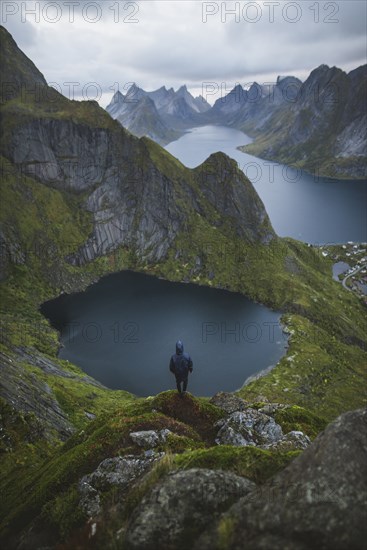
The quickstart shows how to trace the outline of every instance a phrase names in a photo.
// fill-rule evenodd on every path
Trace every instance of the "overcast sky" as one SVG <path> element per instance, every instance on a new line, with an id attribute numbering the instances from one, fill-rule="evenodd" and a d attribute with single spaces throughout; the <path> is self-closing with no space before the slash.
<path id="1" fill-rule="evenodd" d="M 201 93 L 212 103 L 214 99 L 229 92 L 237 82 L 243 85 L 253 82 L 266 83 L 275 81 L 277 75 L 294 75 L 304 80 L 313 69 L 321 64 L 336 65 L 347 72 L 366 62 L 366 2 L 362 0 L 324 1 L 248 1 L 206 2 L 186 0 L 141 0 L 130 2 L 115 0 L 104 0 L 15 1 L 3 0 L 1 8 L 2 23 L 12 34 L 19 46 L 35 63 L 49 83 L 53 83 L 67 96 L 73 87 L 77 100 L 83 96 L 90 99 L 98 99 L 104 107 L 118 87 L 123 93 L 132 81 L 148 91 L 164 85 L 176 88 L 185 83 L 195 96 Z"/>

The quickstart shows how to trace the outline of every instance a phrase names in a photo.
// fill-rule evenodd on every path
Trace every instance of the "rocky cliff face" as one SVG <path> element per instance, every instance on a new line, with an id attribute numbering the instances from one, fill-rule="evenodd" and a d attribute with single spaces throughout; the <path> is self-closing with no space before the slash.
<path id="1" fill-rule="evenodd" d="M 195 211 L 205 215 L 200 199 L 199 183 L 203 183 L 202 192 L 223 219 L 231 219 L 237 227 L 241 237 L 264 242 L 274 237 L 265 209 L 250 183 L 236 167 L 236 163 L 221 155 L 214 156 L 204 165 L 195 171 L 190 171 L 181 166 L 180 177 L 172 179 L 160 170 L 154 163 L 152 145 L 147 141 L 139 141 L 122 130 L 117 134 L 106 129 L 88 127 L 69 120 L 35 119 L 16 127 L 5 147 L 4 155 L 13 162 L 22 173 L 34 177 L 46 185 L 78 194 L 87 193 L 83 202 L 85 209 L 93 215 L 94 223 L 93 233 L 78 255 L 71 258 L 72 263 L 80 264 L 111 252 L 122 245 L 133 250 L 144 260 L 157 261 L 163 258 L 179 232 L 183 230 L 184 221 Z M 179 200 L 183 202 L 184 207 L 178 207 Z M 167 163 L 174 162 L 167 156 Z"/>
<path id="2" fill-rule="evenodd" d="M 82 203 L 85 210 L 93 216 L 94 229 L 87 242 L 68 260 L 73 264 L 80 265 L 123 246 L 144 261 L 155 262 L 165 257 L 178 234 L 184 231 L 185 224 L 196 212 L 210 221 L 203 199 L 208 199 L 222 221 L 230 220 L 237 229 L 240 236 L 253 242 L 267 242 L 275 236 L 262 203 L 247 178 L 237 169 L 236 164 L 221 154 L 196 171 L 188 170 L 149 140 L 140 141 L 111 121 L 106 113 L 102 122 L 97 124 L 93 116 L 95 110 L 101 115 L 101 110 L 95 105 L 90 105 L 91 124 L 87 124 L 73 113 L 75 103 L 54 95 L 51 110 L 42 98 L 48 91 L 47 87 L 32 111 L 27 108 L 27 116 L 22 116 L 26 105 L 20 96 L 18 105 L 5 104 L 3 115 L 2 151 L 4 156 L 13 163 L 21 174 L 33 177 L 45 185 L 83 197 Z M 21 57 L 16 46 L 4 32 L 5 43 L 11 44 L 13 60 Z M 60 116 L 60 111 L 71 110 L 70 116 Z M 216 200 L 216 194 L 223 195 L 223 200 Z M 153 101 L 144 96 L 142 101 Z M 203 190 L 199 189 L 204 177 Z"/>
<path id="3" fill-rule="evenodd" d="M 367 153 L 366 110 L 366 88 L 367 66 L 363 66 L 348 74 L 339 69 L 323 65 L 311 72 L 309 77 L 299 88 L 294 98 L 280 105 L 275 103 L 273 111 L 265 124 L 252 125 L 250 120 L 244 121 L 242 126 L 244 130 L 255 131 L 258 140 L 244 149 L 260 156 L 299 166 L 319 174 L 339 177 L 362 178 L 366 176 L 365 166 Z"/>

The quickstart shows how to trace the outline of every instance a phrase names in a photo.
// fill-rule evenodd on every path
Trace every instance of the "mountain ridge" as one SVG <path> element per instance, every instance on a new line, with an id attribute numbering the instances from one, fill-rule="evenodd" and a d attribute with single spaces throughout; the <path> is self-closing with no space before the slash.
<path id="1" fill-rule="evenodd" d="M 255 82 L 246 90 L 239 83 L 226 95 L 216 100 L 213 107 L 195 110 L 199 98 L 194 99 L 183 85 L 176 94 L 172 91 L 169 100 L 161 104 L 155 117 L 156 124 L 163 124 L 176 133 L 175 140 L 190 127 L 211 124 L 221 124 L 238 129 L 254 138 L 254 142 L 238 149 L 260 157 L 301 168 L 317 175 L 345 179 L 365 179 L 367 155 L 367 91 L 367 64 L 346 73 L 341 69 L 323 64 L 313 70 L 304 82 L 292 76 L 279 76 L 273 85 L 261 85 Z M 147 134 L 161 144 L 166 144 L 170 138 L 168 134 L 161 130 L 153 131 L 142 123 L 137 130 L 130 123 L 129 116 L 122 113 L 118 121 L 140 136 Z M 163 87 L 154 92 L 145 92 L 139 89 L 140 94 L 154 95 L 167 89 Z M 112 102 L 106 109 L 115 117 L 115 107 Z"/>

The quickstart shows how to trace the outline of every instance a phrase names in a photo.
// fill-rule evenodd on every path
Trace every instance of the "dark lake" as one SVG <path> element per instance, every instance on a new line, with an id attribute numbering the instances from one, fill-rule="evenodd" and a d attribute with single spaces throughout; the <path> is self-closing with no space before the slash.
<path id="1" fill-rule="evenodd" d="M 232 391 L 240 388 L 248 377 L 276 364 L 285 352 L 286 341 L 279 324 L 280 315 L 237 294 L 188 284 L 171 283 L 141 274 L 124 272 L 105 277 L 82 293 L 62 296 L 43 305 L 42 310 L 61 334 L 60 358 L 67 359 L 110 388 L 127 390 L 139 396 L 153 395 L 163 390 L 175 387 L 174 378 L 168 370 L 169 359 L 175 348 L 176 339 L 182 339 L 194 362 L 194 372 L 189 381 L 189 391 L 197 395 L 209 396 L 221 390 Z M 315 177 L 286 166 L 261 160 L 238 151 L 237 147 L 252 140 L 240 131 L 220 126 L 207 126 L 194 129 L 176 141 L 168 145 L 167 149 L 189 167 L 198 166 L 213 152 L 223 151 L 236 160 L 254 185 L 264 203 L 276 232 L 281 236 L 290 236 L 313 244 L 367 241 L 367 182 L 333 180 Z"/>
<path id="2" fill-rule="evenodd" d="M 237 161 L 240 167 L 252 182 L 263 202 L 276 232 L 283 237 L 288 236 L 311 244 L 342 243 L 350 241 L 367 242 L 367 181 L 332 180 L 311 175 L 297 169 L 273 162 L 263 160 L 241 152 L 236 147 L 252 142 L 250 138 L 242 132 L 228 127 L 211 125 L 193 129 L 178 140 L 167 145 L 166 149 L 188 167 L 197 167 L 212 153 L 222 151 Z"/>
<path id="3" fill-rule="evenodd" d="M 183 340 L 186 350 L 193 359 L 194 371 L 189 380 L 188 390 L 196 395 L 210 396 L 219 391 L 233 391 L 241 387 L 247 378 L 263 369 L 276 364 L 285 352 L 287 341 L 279 324 L 280 314 L 247 299 L 239 294 L 190 284 L 174 283 L 138 273 L 128 271 L 104 277 L 84 292 L 71 295 L 64 295 L 43 305 L 41 311 L 61 333 L 62 348 L 59 356 L 81 367 L 84 371 L 110 388 L 126 390 L 140 396 L 154 395 L 161 391 L 175 387 L 174 376 L 168 371 L 169 359 L 175 349 L 175 342 L 179 339 Z"/>

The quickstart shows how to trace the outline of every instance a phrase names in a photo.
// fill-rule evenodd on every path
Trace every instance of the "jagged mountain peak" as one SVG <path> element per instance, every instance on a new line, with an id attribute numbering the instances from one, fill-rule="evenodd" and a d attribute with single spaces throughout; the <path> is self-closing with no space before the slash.
<path id="1" fill-rule="evenodd" d="M 238 84 L 236 84 L 232 90 L 230 92 L 224 99 L 228 98 L 233 100 L 234 99 L 237 103 L 241 103 L 247 99 L 247 92 L 243 87 L 242 85 Z"/>
<path id="2" fill-rule="evenodd" d="M 109 105 L 110 106 L 114 105 L 114 104 L 123 102 L 125 98 L 125 96 L 118 90 L 113 96 Z"/>
<path id="3" fill-rule="evenodd" d="M 132 95 L 138 93 L 145 93 L 143 94 L 147 93 L 135 83 L 132 83 L 132 84 L 129 88 L 127 92 L 126 96 Z"/>
<path id="4" fill-rule="evenodd" d="M 201 113 L 209 111 L 211 108 L 211 106 L 205 98 L 200 94 L 201 95 L 196 96 L 194 100 L 196 105 Z"/>
<path id="5" fill-rule="evenodd" d="M 169 94 L 170 94 L 170 90 L 167 89 L 164 85 L 162 86 L 156 90 L 150 93 L 153 94 L 160 94 L 165 96 Z M 173 92 L 173 89 L 172 90 Z"/>
<path id="6" fill-rule="evenodd" d="M 138 117 L 136 110 L 137 106 L 143 109 L 147 104 L 147 102 L 142 102 L 142 98 L 149 97 L 155 106 L 154 117 L 156 121 L 154 125 L 164 131 L 165 138 L 156 134 L 155 137 L 159 141 L 164 142 L 168 136 L 167 133 L 168 128 L 185 123 L 193 117 L 210 109 L 210 105 L 202 98 L 194 98 L 188 90 L 186 85 L 182 85 L 176 93 L 173 88 L 167 89 L 164 85 L 152 92 L 148 92 L 139 87 L 136 83 L 132 83 L 125 97 L 116 96 L 107 108 L 109 114 L 127 128 L 137 135 L 144 135 L 143 128 L 139 123 L 139 130 L 131 127 L 132 121 L 141 120 L 147 120 L 146 114 Z M 177 138 L 177 131 L 174 136 L 171 130 L 170 134 L 172 138 Z M 153 137 L 148 127 L 146 135 Z M 148 125 L 151 126 L 151 118 Z M 134 116 L 132 117 L 132 111 L 134 111 Z"/>
<path id="7" fill-rule="evenodd" d="M 130 90 L 139 89 L 139 85 L 138 87 L 137 85 L 134 81 L 129 88 L 128 93 Z"/>
<path id="8" fill-rule="evenodd" d="M 244 89 L 241 84 L 236 84 L 233 89 L 232 89 L 230 93 L 243 93 L 244 91 Z"/>
<path id="9" fill-rule="evenodd" d="M 194 97 L 192 95 L 188 90 L 186 85 L 182 85 L 178 90 L 176 93 L 176 97 L 181 97 L 183 98 L 190 104 L 191 101 L 194 101 Z"/>
<path id="10" fill-rule="evenodd" d="M 307 80 L 316 78 L 319 79 L 327 77 L 331 77 L 335 75 L 345 75 L 346 73 L 341 69 L 335 66 L 330 67 L 326 64 L 322 64 L 313 70 L 310 74 Z"/>
<path id="11" fill-rule="evenodd" d="M 189 91 L 188 90 L 186 85 L 183 85 L 178 89 L 177 94 L 185 93 Z"/>
<path id="12" fill-rule="evenodd" d="M 241 105 L 247 101 L 247 93 L 244 89 L 240 84 L 236 84 L 232 90 L 225 96 L 217 99 L 213 107 L 213 112 L 218 113 L 225 114 L 229 114 L 233 113 L 239 109 Z"/>
<path id="13" fill-rule="evenodd" d="M 261 86 L 255 81 L 250 87 L 248 91 L 247 90 L 247 95 L 248 99 L 257 100 L 261 98 L 263 94 L 263 91 Z"/>
<path id="14" fill-rule="evenodd" d="M 316 68 L 313 70 L 318 71 L 326 71 L 330 70 L 330 67 L 326 64 L 322 64 L 320 65 Z"/>
<path id="15" fill-rule="evenodd" d="M 124 104 L 126 100 L 125 96 L 118 90 L 113 96 L 109 104 L 106 108 L 106 111 L 114 118 L 116 118 L 115 114 L 119 112 L 121 108 L 123 108 Z"/>

